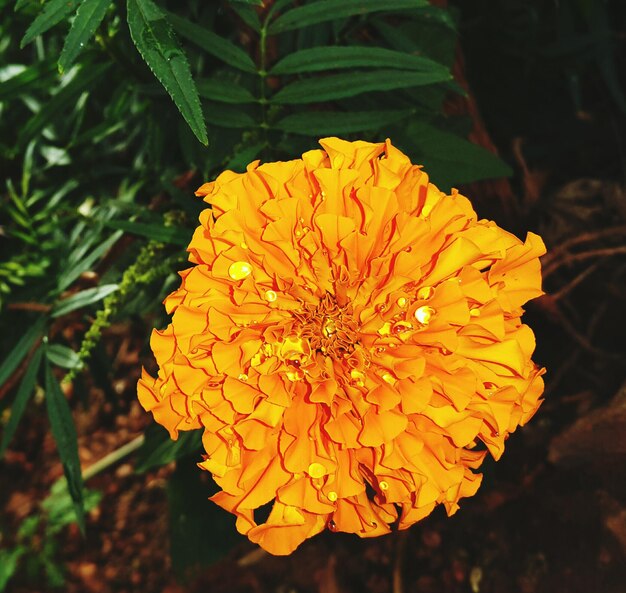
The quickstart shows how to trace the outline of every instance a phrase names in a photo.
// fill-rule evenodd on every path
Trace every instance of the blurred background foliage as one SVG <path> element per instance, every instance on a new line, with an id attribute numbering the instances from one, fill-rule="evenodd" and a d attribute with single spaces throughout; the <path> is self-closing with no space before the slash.
<path id="1" fill-rule="evenodd" d="M 113 424 L 128 411 L 140 362 L 136 354 L 125 388 L 117 389 L 119 342 L 109 339 L 111 326 L 127 328 L 137 352 L 145 348 L 150 328 L 168 323 L 160 304 L 187 263 L 185 249 L 203 205 L 192 192 L 225 168 L 242 171 L 249 161 L 294 159 L 327 134 L 378 141 L 388 137 L 426 170 L 442 190 L 496 178 L 474 187 L 478 211 L 513 229 L 541 229 L 557 242 L 588 227 L 590 219 L 601 225 L 624 225 L 626 206 L 619 191 L 590 204 L 554 191 L 568 180 L 593 176 L 618 184 L 624 181 L 624 125 L 626 110 L 623 73 L 623 3 L 600 0 L 480 0 L 450 3 L 421 0 L 228 0 L 175 2 L 164 0 L 0 0 L 0 165 L 4 181 L 0 191 L 0 406 L 2 412 L 0 456 L 6 453 L 28 420 L 47 418 L 38 428 L 52 435 L 65 476 L 11 535 L 0 525 L 0 592 L 21 568 L 31 580 L 62 586 L 64 572 L 55 559 L 54 534 L 74 519 L 83 531 L 86 514 L 98 506 L 99 493 L 86 490 L 83 482 L 138 448 L 136 471 L 143 472 L 183 459 L 169 477 L 170 527 L 174 565 L 182 573 L 191 565 L 210 562 L 224 553 L 233 525 L 205 500 L 212 487 L 187 467 L 200 446 L 194 433 L 172 444 L 160 429 L 149 425 L 146 436 L 127 443 L 120 437 L 113 454 L 83 478 L 74 416 L 96 404 L 89 397 L 96 385 L 109 412 L 96 420 Z M 42 552 L 31 560 L 34 537 Z M 566 286 L 571 277 L 555 275 Z M 202 537 L 210 529 L 220 536 Z"/>

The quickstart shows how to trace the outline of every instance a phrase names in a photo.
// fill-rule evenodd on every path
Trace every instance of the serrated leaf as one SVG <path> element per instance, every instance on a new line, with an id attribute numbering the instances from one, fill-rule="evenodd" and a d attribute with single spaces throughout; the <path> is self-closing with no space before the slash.
<path id="1" fill-rule="evenodd" d="M 134 234 L 146 237 L 150 239 L 164 243 L 187 246 L 191 239 L 191 231 L 187 231 L 182 229 L 152 224 L 141 223 L 129 221 L 108 221 L 104 223 L 108 227 L 117 229 Z"/>
<path id="2" fill-rule="evenodd" d="M 88 306 L 101 300 L 116 291 L 119 287 L 117 284 L 107 284 L 85 290 L 74 294 L 63 300 L 58 302 L 53 308 L 51 315 L 52 318 L 60 317 L 72 311 Z"/>
<path id="3" fill-rule="evenodd" d="M 237 104 L 253 103 L 257 100 L 246 88 L 242 87 L 231 81 L 220 79 L 203 79 L 198 81 L 198 92 L 201 97 L 210 99 L 226 103 Z"/>
<path id="4" fill-rule="evenodd" d="M 198 140 L 204 145 L 208 145 L 208 138 L 199 98 L 187 59 L 178 43 L 173 30 L 164 13 L 152 0 L 127 0 L 127 16 L 131 37 L 141 56 L 168 93 Z"/>
<path id="5" fill-rule="evenodd" d="M 110 64 L 104 63 L 97 65 L 91 65 L 83 67 L 73 80 L 56 93 L 25 125 L 19 134 L 18 143 L 21 147 L 25 145 L 47 126 L 55 122 L 58 118 L 62 118 L 67 111 L 68 107 L 76 95 L 88 89 L 95 81 L 99 80 Z"/>
<path id="6" fill-rule="evenodd" d="M 30 25 L 21 41 L 20 45 L 21 49 L 35 38 L 63 20 L 78 7 L 79 0 L 48 0 L 44 5 L 42 11 Z"/>
<path id="7" fill-rule="evenodd" d="M 268 33 L 274 34 L 323 22 L 359 15 L 363 15 L 374 12 L 403 10 L 426 7 L 430 4 L 425 0 L 318 0 L 318 1 L 291 9 L 280 16 L 269 26 Z"/>
<path id="8" fill-rule="evenodd" d="M 64 471 L 77 520 L 80 529 L 84 534 L 85 526 L 83 490 L 83 483 L 78 451 L 77 435 L 70 408 L 57 380 L 54 376 L 51 365 L 46 363 L 45 380 L 46 403 L 52 434 L 55 440 Z"/>
<path id="9" fill-rule="evenodd" d="M 235 128 L 248 129 L 256 127 L 258 125 L 254 118 L 249 114 L 241 110 L 223 105 L 211 104 L 205 106 L 205 117 L 207 122 L 216 126 L 227 128 Z"/>
<path id="10" fill-rule="evenodd" d="M 3 456 L 8 446 L 14 435 L 35 387 L 43 353 L 42 347 L 38 348 L 28 366 L 20 384 L 15 398 L 11 406 L 9 419 L 3 432 L 2 439 L 0 446 L 0 459 Z"/>
<path id="11" fill-rule="evenodd" d="M 82 363 L 77 353 L 68 347 L 60 344 L 53 344 L 46 347 L 46 356 L 49 362 L 62 368 L 69 369 L 73 369 L 81 367 Z"/>
<path id="12" fill-rule="evenodd" d="M 202 447 L 202 431 L 197 430 L 180 432 L 177 440 L 172 440 L 167 431 L 157 424 L 151 424 L 145 432 L 145 441 L 138 450 L 135 465 L 135 470 L 140 473 L 159 467 L 200 451 Z"/>
<path id="13" fill-rule="evenodd" d="M 61 72 L 68 70 L 84 46 L 92 36 L 103 19 L 112 0 L 83 0 L 79 7 L 69 32 L 65 40 L 64 45 L 59 60 L 59 68 Z"/>
<path id="14" fill-rule="evenodd" d="M 411 54 L 384 48 L 367 46 L 330 46 L 305 49 L 288 55 L 277 63 L 270 71 L 271 75 L 299 73 L 361 67 L 374 68 L 387 68 L 428 72 L 448 72 L 444 66 L 427 58 Z"/>
<path id="15" fill-rule="evenodd" d="M 256 72 L 256 67 L 254 63 L 245 51 L 228 40 L 205 28 L 195 24 L 175 14 L 168 12 L 166 16 L 178 34 L 187 39 L 211 55 L 236 68 L 243 71 L 252 73 Z"/>
<path id="16" fill-rule="evenodd" d="M 326 135 L 336 135 L 353 133 L 368 130 L 376 130 L 412 115 L 412 110 L 402 110 L 392 111 L 383 111 L 341 112 L 309 112 L 290 115 L 273 124 L 272 128 L 296 134 L 315 137 Z"/>
<path id="17" fill-rule="evenodd" d="M 44 317 L 41 317 L 26 331 L 20 339 L 13 347 L 3 362 L 0 366 L 0 386 L 2 386 L 8 379 L 27 354 L 35 342 L 41 338 L 46 321 Z"/>
<path id="18" fill-rule="evenodd" d="M 297 104 L 320 102 L 349 97 L 372 91 L 385 91 L 427 85 L 450 80 L 452 76 L 444 69 L 436 71 L 424 72 L 381 70 L 349 73 L 312 78 L 294 82 L 284 87 L 270 99 L 272 103 Z"/>

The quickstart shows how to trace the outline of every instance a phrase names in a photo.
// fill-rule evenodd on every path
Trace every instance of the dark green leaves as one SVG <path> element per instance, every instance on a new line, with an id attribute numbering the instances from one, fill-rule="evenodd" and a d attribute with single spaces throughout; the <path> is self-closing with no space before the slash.
<path id="1" fill-rule="evenodd" d="M 67 112 L 68 105 L 75 101 L 77 95 L 91 88 L 109 66 L 108 62 L 100 65 L 92 65 L 82 68 L 71 81 L 61 88 L 26 124 L 20 132 L 19 142 L 23 147 L 49 125 L 53 124 Z"/>
<path id="2" fill-rule="evenodd" d="M 256 99 L 251 92 L 231 81 L 220 79 L 206 79 L 198 81 L 198 91 L 201 97 L 227 103 L 237 104 L 254 103 Z"/>
<path id="3" fill-rule="evenodd" d="M 167 227 L 155 224 L 150 224 L 127 221 L 107 221 L 106 226 L 149 238 L 159 242 L 187 246 L 191 239 L 191 232 L 186 230 L 174 227 Z"/>
<path id="4" fill-rule="evenodd" d="M 85 526 L 82 476 L 78 452 L 77 436 L 70 408 L 57 380 L 53 374 L 51 365 L 47 362 L 45 370 L 45 380 L 46 402 L 51 429 L 60 456 L 79 527 L 84 532 Z"/>
<path id="5" fill-rule="evenodd" d="M 270 26 L 268 30 L 270 34 L 274 34 L 315 24 L 357 15 L 363 15 L 374 12 L 402 10 L 425 7 L 430 4 L 426 0 L 318 0 L 318 1 L 298 7 L 286 12 L 277 18 Z"/>
<path id="6" fill-rule="evenodd" d="M 43 353 L 41 346 L 35 353 L 27 368 L 19 387 L 14 401 L 11 406 L 9 420 L 4 430 L 0 447 L 0 459 L 4 454 L 16 431 L 17 427 L 35 387 Z"/>
<path id="7" fill-rule="evenodd" d="M 273 124 L 273 128 L 296 134 L 317 137 L 321 135 L 337 135 L 355 133 L 365 130 L 377 130 L 411 115 L 411 110 L 390 111 L 370 111 L 332 112 L 326 111 L 301 113 L 290 115 Z"/>
<path id="8" fill-rule="evenodd" d="M 103 19 L 112 0 L 83 0 L 77 12 L 69 32 L 65 40 L 64 46 L 59 61 L 59 68 L 61 72 L 67 70 L 72 64 L 84 46 L 89 40 L 96 30 L 98 26 Z"/>
<path id="9" fill-rule="evenodd" d="M 172 13 L 167 13 L 167 17 L 176 31 L 183 37 L 189 40 L 211 55 L 236 68 L 243 71 L 253 73 L 257 71 L 254 63 L 246 52 L 229 41 L 206 28 L 195 24 L 183 18 Z"/>
<path id="10" fill-rule="evenodd" d="M 69 14 L 75 10 L 79 2 L 78 0 L 48 0 L 44 5 L 42 11 L 35 19 L 26 32 L 19 46 L 23 47 L 29 43 L 35 38 L 66 18 Z"/>
<path id="11" fill-rule="evenodd" d="M 451 79 L 450 75 L 444 67 L 438 70 L 427 72 L 420 72 L 385 70 L 378 70 L 366 72 L 354 72 L 338 75 L 332 75 L 293 82 L 282 89 L 272 98 L 272 103 L 297 104 L 319 102 L 355 96 L 370 91 L 385 91 L 431 84 Z"/>
<path id="12" fill-rule="evenodd" d="M 127 0 L 128 23 L 132 39 L 143 59 L 169 94 L 197 138 L 204 145 L 208 145 L 208 138 L 198 95 L 187 60 L 174 35 L 173 31 L 164 14 L 151 0 Z"/>
<path id="13" fill-rule="evenodd" d="M 299 73 L 361 67 L 376 68 L 386 68 L 432 72 L 443 74 L 445 67 L 427 58 L 379 47 L 355 46 L 328 46 L 305 49 L 288 55 L 277 63 L 270 71 L 271 75 Z"/>
<path id="14" fill-rule="evenodd" d="M 118 284 L 108 284 L 84 290 L 73 295 L 57 303 L 52 310 L 51 317 L 57 317 L 62 316 L 72 311 L 85 307 L 101 300 L 118 289 Z"/>
<path id="15" fill-rule="evenodd" d="M 171 439 L 168 432 L 159 425 L 151 424 L 145 432 L 145 441 L 137 452 L 137 456 L 135 468 L 137 472 L 144 472 L 164 465 L 187 456 L 198 454 L 202 446 L 202 431 L 198 430 L 192 431 L 180 432 L 177 441 Z"/>
<path id="16" fill-rule="evenodd" d="M 12 348 L 7 357 L 0 366 L 0 386 L 4 384 L 27 354 L 36 341 L 40 339 L 45 325 L 45 318 L 41 318 L 27 330 Z"/>

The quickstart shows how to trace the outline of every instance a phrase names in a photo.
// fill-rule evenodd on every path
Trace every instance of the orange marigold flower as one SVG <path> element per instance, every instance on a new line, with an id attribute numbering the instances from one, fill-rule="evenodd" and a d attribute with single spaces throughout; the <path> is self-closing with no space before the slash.
<path id="1" fill-rule="evenodd" d="M 447 196 L 430 183 L 426 174 L 390 143 L 349 142 L 330 137 L 319 141 L 324 150 L 313 150 L 294 161 L 249 165 L 244 175 L 227 171 L 197 191 L 212 207 L 204 210 L 188 250 L 193 267 L 181 273 L 182 285 L 164 301 L 173 321 L 165 330 L 152 332 L 151 345 L 160 367 L 157 379 L 144 372 L 137 388 L 142 405 L 176 438 L 179 430 L 204 429 L 205 460 L 199 466 L 211 472 L 221 490 L 211 500 L 237 516 L 237 529 L 273 554 L 288 554 L 306 539 L 326 529 L 373 536 L 408 527 L 442 504 L 450 515 L 458 509 L 458 499 L 475 494 L 482 478 L 476 471 L 487 451 L 477 449 L 481 441 L 494 458 L 500 458 L 507 435 L 530 419 L 540 404 L 543 371 L 530 360 L 535 346 L 533 332 L 520 321 L 523 303 L 542 294 L 539 257 L 546 251 L 540 238 L 530 232 L 524 243 L 489 220 L 478 220 L 470 202 L 456 191 Z M 267 521 L 260 524 L 255 509 L 273 502 Z"/>

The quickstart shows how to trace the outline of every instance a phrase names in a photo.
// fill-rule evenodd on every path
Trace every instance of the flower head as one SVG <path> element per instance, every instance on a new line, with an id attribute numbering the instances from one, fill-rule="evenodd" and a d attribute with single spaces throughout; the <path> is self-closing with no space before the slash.
<path id="1" fill-rule="evenodd" d="M 478 220 L 469 200 L 454 191 L 448 196 L 429 183 L 427 175 L 389 142 L 377 144 L 328 138 L 320 142 L 324 150 L 311 150 L 295 161 L 249 165 L 244 175 L 227 171 L 197 191 L 212 207 L 204 210 L 188 250 L 193 267 L 181 273 L 181 286 L 164 301 L 173 321 L 165 330 L 152 332 L 151 345 L 160 367 L 157 379 L 144 372 L 138 386 L 140 403 L 176 438 L 179 431 L 202 428 L 206 458 L 199 466 L 211 472 L 221 490 L 211 500 L 236 515 L 238 530 L 274 554 L 289 554 L 303 541 L 327 528 L 366 537 L 388 533 L 391 525 L 404 530 L 442 503 L 449 515 L 457 511 L 459 498 L 474 495 L 482 479 L 477 469 L 488 450 L 497 460 L 503 452 L 506 436 L 531 418 L 541 402 L 543 372 L 531 360 L 535 336 L 520 320 L 523 303 L 541 294 L 539 257 L 546 250 L 539 236 L 529 233 L 525 243 L 488 220 Z M 254 512 L 270 502 L 272 511 L 263 523 Z"/>

